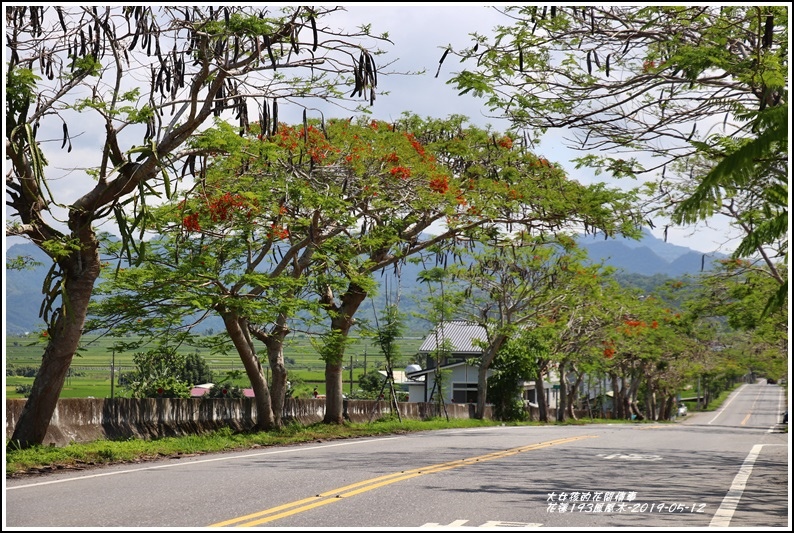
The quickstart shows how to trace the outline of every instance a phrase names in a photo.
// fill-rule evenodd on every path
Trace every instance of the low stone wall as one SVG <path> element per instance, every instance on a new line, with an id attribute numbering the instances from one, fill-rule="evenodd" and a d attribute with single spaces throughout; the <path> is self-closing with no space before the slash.
<path id="1" fill-rule="evenodd" d="M 236 430 L 244 430 L 253 427 L 256 409 L 253 398 L 229 399 L 206 399 L 202 398 L 180 399 L 59 399 L 43 443 L 62 447 L 72 442 L 87 442 L 104 439 L 115 440 L 130 438 L 152 438 L 195 434 L 226 427 Z M 399 403 L 400 416 L 409 419 L 424 419 L 447 415 L 451 418 L 473 418 L 474 404 L 447 404 L 446 413 L 435 404 L 423 403 Z M 288 399 L 285 405 L 283 418 L 309 424 L 321 421 L 325 413 L 325 400 L 309 399 Z M 375 420 L 391 413 L 390 404 L 384 401 L 345 400 L 347 419 L 356 422 Z M 26 400 L 22 399 L 6 399 L 6 440 L 10 439 Z M 490 407 L 486 407 L 485 416 L 491 417 Z"/>

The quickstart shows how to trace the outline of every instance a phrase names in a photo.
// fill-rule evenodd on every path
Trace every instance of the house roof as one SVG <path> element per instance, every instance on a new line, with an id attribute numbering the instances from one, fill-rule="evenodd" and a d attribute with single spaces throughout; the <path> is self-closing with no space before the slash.
<path id="1" fill-rule="evenodd" d="M 439 324 L 425 339 L 419 349 L 419 353 L 428 353 L 436 351 L 439 347 L 443 347 L 445 339 L 450 346 L 453 353 L 479 355 L 482 353 L 482 349 L 476 346 L 472 341 L 487 341 L 487 335 L 484 326 L 465 321 L 447 321 Z"/>
<path id="2" fill-rule="evenodd" d="M 392 374 L 394 379 L 394 384 L 402 384 L 411 381 L 407 379 L 405 371 L 392 370 Z M 378 372 L 385 378 L 387 374 L 385 370 L 379 370 Z"/>
<path id="3" fill-rule="evenodd" d="M 436 367 L 416 371 L 414 372 L 406 373 L 406 378 L 408 378 L 408 381 L 418 381 L 418 378 L 422 377 L 422 378 L 428 374 L 436 372 Z M 465 361 L 461 361 L 457 362 L 438 366 L 438 370 L 446 370 L 466 365 L 469 364 Z"/>

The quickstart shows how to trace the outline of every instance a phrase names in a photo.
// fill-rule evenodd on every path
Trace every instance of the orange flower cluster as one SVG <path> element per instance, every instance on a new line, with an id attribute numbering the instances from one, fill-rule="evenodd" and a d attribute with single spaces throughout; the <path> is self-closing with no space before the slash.
<path id="1" fill-rule="evenodd" d="M 446 193 L 449 189 L 449 181 L 447 175 L 443 175 L 434 177 L 430 180 L 429 185 L 430 189 L 434 191 L 442 194 Z"/>
<path id="2" fill-rule="evenodd" d="M 603 354 L 605 358 L 612 358 L 616 352 L 614 348 L 614 344 L 615 344 L 613 340 L 606 340 L 602 342 L 604 346 Z"/>
<path id="3" fill-rule="evenodd" d="M 409 168 L 402 166 L 395 166 L 390 171 L 391 175 L 397 178 L 404 180 L 411 176 L 411 171 Z"/>
<path id="4" fill-rule="evenodd" d="M 198 232 L 202 230 L 198 221 L 199 216 L 197 212 L 184 217 L 182 221 L 183 228 L 188 231 L 193 232 Z"/>
<path id="5" fill-rule="evenodd" d="M 395 152 L 391 152 L 391 153 L 383 157 L 383 162 L 393 163 L 395 164 L 399 162 L 399 158 L 397 154 Z"/>
<path id="6" fill-rule="evenodd" d="M 269 233 L 269 238 L 272 240 L 283 240 L 288 238 L 290 234 L 288 228 L 272 223 Z"/>
<path id="7" fill-rule="evenodd" d="M 232 194 L 227 192 L 209 203 L 209 207 L 210 217 L 213 222 L 226 221 L 230 219 L 233 213 L 238 211 L 242 208 L 247 208 L 246 214 L 249 218 L 253 213 L 253 209 L 245 198 L 238 194 Z"/>
<path id="8" fill-rule="evenodd" d="M 507 150 L 510 150 L 513 146 L 513 140 L 509 137 L 505 136 L 500 139 L 497 144 L 501 147 Z"/>
<path id="9" fill-rule="evenodd" d="M 417 140 L 413 134 L 409 133 L 404 133 L 406 137 L 412 145 L 416 152 L 421 156 L 425 157 L 425 150 L 421 143 Z"/>

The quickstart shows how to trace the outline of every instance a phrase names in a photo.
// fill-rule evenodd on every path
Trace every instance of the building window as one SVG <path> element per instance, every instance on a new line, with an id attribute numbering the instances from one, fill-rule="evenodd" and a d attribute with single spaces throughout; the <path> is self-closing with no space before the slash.
<path id="1" fill-rule="evenodd" d="M 453 383 L 452 388 L 452 401 L 456 403 L 477 403 L 477 383 Z"/>

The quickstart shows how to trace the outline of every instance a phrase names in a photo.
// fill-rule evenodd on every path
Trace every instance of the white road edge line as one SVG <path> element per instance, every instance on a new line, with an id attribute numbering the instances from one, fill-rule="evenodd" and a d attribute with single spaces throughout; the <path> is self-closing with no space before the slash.
<path id="1" fill-rule="evenodd" d="M 730 403 L 736 398 L 746 385 L 747 384 L 742 384 L 736 391 L 726 403 L 722 407 L 716 414 L 714 418 L 707 423 L 709 425 L 717 419 L 725 410 Z"/>
<path id="2" fill-rule="evenodd" d="M 728 527 L 735 511 L 740 501 L 748 479 L 752 471 L 753 465 L 764 445 L 758 444 L 753 447 L 741 466 L 719 508 L 710 522 L 710 527 Z"/>

